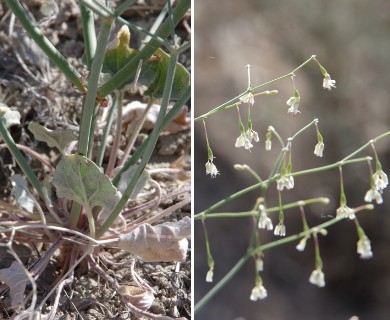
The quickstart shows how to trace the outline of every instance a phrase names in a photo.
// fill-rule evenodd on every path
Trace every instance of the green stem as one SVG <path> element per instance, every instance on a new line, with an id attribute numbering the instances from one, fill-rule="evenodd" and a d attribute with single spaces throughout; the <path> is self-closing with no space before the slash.
<path id="1" fill-rule="evenodd" d="M 251 256 L 250 254 L 247 254 L 239 260 L 233 267 L 215 286 L 204 296 L 195 304 L 195 314 L 203 308 L 215 294 L 225 286 L 234 276 L 243 266 Z"/>
<path id="2" fill-rule="evenodd" d="M 0 133 L 12 155 L 15 159 L 19 166 L 41 198 L 41 199 L 45 200 L 45 195 L 43 191 L 42 186 L 40 182 L 17 147 L 12 137 L 7 129 L 6 129 L 4 121 L 0 118 Z"/>
<path id="3" fill-rule="evenodd" d="M 129 182 L 127 187 L 123 194 L 123 196 L 115 207 L 110 215 L 97 232 L 97 238 L 101 237 L 109 228 L 126 205 L 130 197 L 154 150 L 159 136 L 164 126 L 164 120 L 172 88 L 177 60 L 177 55 L 174 50 L 171 54 L 164 86 L 164 91 L 161 103 L 159 114 L 155 123 L 155 127 L 150 135 L 150 140 L 146 147 L 141 161 Z"/>
<path id="4" fill-rule="evenodd" d="M 316 57 L 313 55 L 298 67 L 291 72 L 289 73 L 269 81 L 259 85 L 252 88 L 247 89 L 247 90 L 236 97 L 221 105 L 208 112 L 205 114 L 195 118 L 194 121 L 199 121 L 204 119 L 213 114 L 225 109 L 232 107 L 238 103 L 232 103 L 237 100 L 238 100 L 242 97 L 250 92 L 252 93 L 258 89 L 273 83 L 294 75 L 294 73 L 302 68 L 312 60 Z"/>
<path id="5" fill-rule="evenodd" d="M 80 128 L 79 140 L 78 153 L 85 156 L 88 154 L 89 138 L 91 126 L 96 100 L 99 76 L 100 76 L 106 48 L 113 20 L 109 19 L 104 19 L 98 38 L 99 48 L 96 52 L 94 59 L 91 66 L 91 72 L 89 78 L 88 87 L 88 91 L 86 95 L 82 114 L 82 118 Z"/>
<path id="6" fill-rule="evenodd" d="M 112 125 L 114 117 L 115 111 L 116 110 L 118 101 L 117 94 L 115 94 L 113 100 L 112 106 L 110 108 L 108 118 L 106 124 L 104 128 L 103 134 L 101 138 L 100 145 L 97 158 L 96 163 L 98 167 L 101 167 L 103 162 L 105 152 L 107 143 L 107 139 L 109 135 Z"/>
<path id="7" fill-rule="evenodd" d="M 94 19 L 93 13 L 91 10 L 81 3 L 79 5 L 80 9 L 81 19 L 83 27 L 84 46 L 85 46 L 84 56 L 86 60 L 87 68 L 89 70 L 91 70 L 91 65 L 95 54 L 96 48 L 96 37 Z"/>
<path id="8" fill-rule="evenodd" d="M 104 97 L 109 94 L 114 90 L 121 86 L 130 78 L 134 77 L 140 60 L 147 61 L 155 52 L 161 45 L 158 41 L 153 39 L 132 59 L 119 71 L 109 80 L 98 88 L 98 97 Z M 174 9 L 173 14 L 173 22 L 176 26 L 180 21 L 189 8 L 191 4 L 191 0 L 181 0 Z M 170 32 L 170 23 L 168 18 L 163 24 L 157 33 L 157 37 L 158 36 L 165 39 L 169 36 Z"/>
<path id="9" fill-rule="evenodd" d="M 194 220 L 212 219 L 221 218 L 234 218 L 251 217 L 255 217 L 259 215 L 259 210 L 252 210 L 245 212 L 223 212 L 204 214 L 198 214 L 194 216 Z M 302 200 L 280 206 L 265 209 L 267 213 L 278 212 L 280 209 L 285 210 L 315 203 L 329 204 L 329 199 L 321 197 L 319 198 L 313 198 L 305 200 Z"/>
<path id="10" fill-rule="evenodd" d="M 262 183 L 258 183 L 246 188 L 239 191 L 216 203 L 200 213 L 195 215 L 194 218 L 197 218 L 198 216 L 205 215 L 226 204 L 231 201 L 236 199 L 250 192 L 267 185 L 269 183 L 277 179 L 278 175 L 274 175 L 273 177 L 263 181 Z M 363 157 L 365 158 L 360 158 L 348 160 L 344 161 L 344 160 L 328 165 L 321 167 L 304 170 L 291 173 L 291 176 L 298 176 L 306 174 L 310 174 L 332 169 L 340 167 L 348 164 L 361 162 L 366 161 L 372 157 Z"/>
<path id="11" fill-rule="evenodd" d="M 23 27 L 32 39 L 43 51 L 54 64 L 59 68 L 69 81 L 75 85 L 80 91 L 85 92 L 87 87 L 83 84 L 80 79 L 80 75 L 75 69 L 61 54 L 53 45 L 43 34 L 38 27 L 35 26 L 29 18 L 27 13 L 18 0 L 5 0 L 11 10 L 17 18 Z"/>

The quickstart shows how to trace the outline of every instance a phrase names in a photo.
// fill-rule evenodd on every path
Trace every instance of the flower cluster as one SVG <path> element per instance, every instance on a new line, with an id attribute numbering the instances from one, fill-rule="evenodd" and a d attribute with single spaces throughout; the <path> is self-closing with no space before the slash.
<path id="1" fill-rule="evenodd" d="M 373 257 L 373 253 L 371 249 L 371 244 L 369 238 L 365 235 L 363 235 L 359 240 L 357 244 L 357 253 L 361 255 L 359 256 L 363 259 L 369 259 Z"/>
<path id="2" fill-rule="evenodd" d="M 210 160 L 209 159 L 205 165 L 206 169 L 206 174 L 210 174 L 212 178 L 215 178 L 219 173 L 218 169 L 217 168 L 214 163 Z"/>
<path id="3" fill-rule="evenodd" d="M 253 288 L 250 296 L 250 300 L 255 301 L 265 299 L 267 296 L 267 291 L 263 285 L 262 284 L 258 284 Z"/>

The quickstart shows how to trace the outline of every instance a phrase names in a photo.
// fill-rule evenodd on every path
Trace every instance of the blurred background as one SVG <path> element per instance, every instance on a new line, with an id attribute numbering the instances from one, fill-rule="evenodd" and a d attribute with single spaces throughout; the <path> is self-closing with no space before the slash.
<path id="1" fill-rule="evenodd" d="M 203 123 L 195 123 L 195 213 L 200 212 L 221 199 L 256 182 L 247 174 L 233 170 L 234 163 L 248 164 L 264 178 L 268 175 L 279 151 L 274 138 L 272 152 L 265 151 L 264 145 L 267 126 L 272 125 L 285 140 L 316 117 L 320 118 L 319 127 L 324 139 L 325 147 L 323 159 L 317 157 L 312 153 L 317 142 L 314 127 L 305 132 L 293 144 L 293 172 L 336 162 L 352 152 L 372 138 L 390 129 L 390 2 L 386 0 L 367 1 L 363 0 L 301 0 L 279 1 L 272 0 L 218 1 L 197 0 L 194 4 L 195 20 L 195 83 L 194 112 L 196 117 L 229 100 L 245 90 L 247 86 L 246 64 L 251 64 L 252 85 L 257 85 L 288 73 L 314 54 L 336 82 L 336 88 L 329 92 L 322 87 L 323 77 L 315 61 L 296 74 L 295 83 L 301 95 L 300 113 L 295 116 L 287 113 L 286 101 L 294 94 L 290 78 L 264 88 L 279 91 L 278 95 L 257 97 L 252 111 L 253 129 L 259 133 L 260 142 L 255 144 L 251 152 L 233 147 L 239 132 L 236 108 L 212 116 L 206 121 L 210 143 L 215 157 L 214 162 L 221 173 L 214 180 L 204 174 L 207 155 Z M 201 320 L 220 319 L 251 320 L 274 319 L 348 319 L 355 315 L 361 319 L 390 319 L 390 190 L 389 186 L 383 193 L 384 203 L 375 206 L 375 210 L 358 214 L 359 221 L 371 241 L 374 257 L 369 260 L 361 260 L 356 252 L 357 235 L 354 223 L 346 220 L 329 228 L 329 235 L 319 238 L 327 286 L 321 289 L 309 283 L 308 279 L 314 267 L 314 250 L 311 239 L 304 252 L 298 252 L 293 243 L 266 251 L 262 276 L 269 296 L 263 301 L 251 302 L 249 297 L 254 284 L 254 267 L 251 259 L 241 270 L 194 318 Z M 203 229 L 200 222 L 195 222 L 195 303 L 205 295 L 231 268 L 244 254 L 249 242 L 251 219 L 213 219 L 206 222 L 213 257 L 215 261 L 214 280 L 212 284 L 204 282 L 208 270 Z M 324 173 L 295 178 L 295 189 L 282 192 L 283 202 L 288 202 L 322 196 L 330 198 L 330 205 L 307 206 L 305 210 L 309 225 L 313 226 L 327 221 L 339 205 L 340 192 L 338 170 L 331 170 Z M 350 208 L 364 204 L 364 196 L 369 187 L 369 171 L 366 163 L 349 165 L 343 169 L 346 196 Z M 217 211 L 249 211 L 260 193 L 253 192 L 247 196 L 231 203 Z M 284 211 L 288 236 L 302 230 L 299 209 Z M 376 146 L 384 171 L 390 176 L 390 137 L 380 141 Z M 272 232 L 261 232 L 263 244 L 277 239 Z M 277 193 L 273 192 L 268 200 L 267 205 L 277 204 Z M 245 123 L 247 106 L 242 105 L 241 114 Z M 372 155 L 372 150 L 368 149 L 359 156 Z M 272 215 L 274 227 L 278 220 L 277 215 Z"/>

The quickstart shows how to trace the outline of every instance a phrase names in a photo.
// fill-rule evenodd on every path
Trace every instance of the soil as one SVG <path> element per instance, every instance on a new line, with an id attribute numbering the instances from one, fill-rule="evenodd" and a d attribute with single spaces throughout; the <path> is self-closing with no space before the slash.
<path id="1" fill-rule="evenodd" d="M 58 151 L 34 139 L 27 127 L 32 120 L 52 129 L 67 129 L 78 130 L 83 102 L 83 95 L 73 87 L 55 67 L 51 66 L 44 55 L 29 38 L 17 22 L 13 20 L 9 10 L 4 2 L 0 0 L 0 101 L 21 113 L 21 125 L 11 127 L 10 132 L 16 143 L 26 146 L 37 152 L 55 167 L 61 157 Z M 134 283 L 129 266 L 132 259 L 136 258 L 135 271 L 155 292 L 153 305 L 147 310 L 152 314 L 176 318 L 181 317 L 190 319 L 191 315 L 191 272 L 190 249 L 187 255 L 187 261 L 180 263 L 146 263 L 126 252 L 113 248 L 104 248 L 101 253 L 114 263 L 98 261 L 98 265 L 111 277 L 121 284 L 126 285 Z M 75 270 L 73 282 L 65 286 L 55 318 L 64 320 L 77 319 L 140 319 L 122 301 L 119 295 L 85 260 Z M 175 130 L 165 131 L 160 137 L 154 153 L 147 168 L 153 171 L 152 177 L 160 186 L 162 195 L 168 195 L 175 191 L 187 188 L 185 192 L 176 196 L 168 196 L 154 211 L 159 212 L 188 197 L 190 192 L 190 150 L 191 140 L 189 116 L 188 111 L 183 113 L 176 120 Z M 40 10 L 46 0 L 25 1 L 39 27 L 62 54 L 82 73 L 84 69 L 82 62 L 83 40 L 78 7 L 75 0 L 57 1 L 58 11 L 55 15 L 45 17 Z M 122 17 L 145 28 L 149 28 L 160 12 L 164 1 L 136 1 L 134 8 L 125 12 Z M 0 148 L 0 199 L 12 204 L 10 176 L 22 173 L 6 148 Z M 60 273 L 62 260 L 61 251 L 57 251 L 52 257 L 45 271 L 37 280 L 38 290 L 38 303 L 45 296 Z M 38 244 L 14 243 L 13 248 L 26 267 L 33 265 L 50 246 Z M 0 319 L 13 319 L 16 314 L 10 307 L 9 290 L 0 290 Z M 148 183 L 139 197 L 128 204 L 128 208 L 148 202 L 155 197 L 153 185 Z M 25 155 L 40 180 L 50 173 L 50 169 L 35 158 Z M 190 39 L 190 14 L 187 19 L 179 24 L 177 30 L 182 42 Z M 190 216 L 190 205 L 186 205 L 166 218 L 166 221 L 176 221 L 186 216 Z M 4 246 L 0 248 L 0 269 L 9 267 L 13 259 Z M 143 101 L 142 91 L 130 91 L 126 93 L 124 105 L 132 101 Z M 180 61 L 189 71 L 191 59 L 190 52 L 180 56 Z M 135 148 L 139 146 L 152 129 L 144 128 L 136 141 Z M 137 48 L 141 40 L 137 34 L 132 34 L 131 47 Z M 0 219 L 9 218 L 8 211 L 0 206 Z M 43 313 L 49 312 L 53 302 L 50 298 Z M 166 173 L 162 169 L 177 169 L 172 173 Z M 125 145 L 127 139 L 123 135 L 121 150 Z M 136 218 L 143 215 L 146 211 L 137 212 Z M 100 138 L 98 131 L 95 142 L 97 146 Z M 26 294 L 32 287 L 27 286 Z M 12 37 L 8 36 L 11 29 Z M 0 242 L 5 243 L 4 237 Z"/>

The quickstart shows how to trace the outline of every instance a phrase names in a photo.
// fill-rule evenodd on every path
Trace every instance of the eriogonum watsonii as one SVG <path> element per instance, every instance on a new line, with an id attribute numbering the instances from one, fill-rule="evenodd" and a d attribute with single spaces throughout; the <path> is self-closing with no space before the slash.
<path id="1" fill-rule="evenodd" d="M 267 291 L 263 285 L 262 284 L 258 284 L 253 288 L 250 296 L 250 300 L 255 301 L 259 300 L 264 299 L 267 297 Z"/>
<path id="2" fill-rule="evenodd" d="M 381 191 L 387 187 L 388 183 L 388 178 L 385 172 L 382 171 L 382 169 L 378 169 L 373 175 L 374 182 L 377 190 L 380 191 Z"/>
<path id="3" fill-rule="evenodd" d="M 318 156 L 318 157 L 322 157 L 323 156 L 324 144 L 323 142 L 318 142 L 315 147 L 314 152 L 314 154 Z"/>
<path id="4" fill-rule="evenodd" d="M 335 89 L 335 85 L 336 81 L 331 79 L 330 75 L 327 73 L 325 73 L 323 81 L 323 85 L 324 89 L 326 89 L 330 90 L 334 87 Z"/>
<path id="5" fill-rule="evenodd" d="M 355 219 L 355 210 L 345 205 L 341 205 L 336 211 L 336 216 L 342 218 L 347 217 L 352 220 Z"/>
<path id="6" fill-rule="evenodd" d="M 272 230 L 273 228 L 272 220 L 269 218 L 266 212 L 264 205 L 260 205 L 259 207 L 260 215 L 258 223 L 258 228 L 261 229 Z"/>
<path id="7" fill-rule="evenodd" d="M 359 240 L 357 244 L 357 253 L 360 254 L 360 258 L 365 259 L 369 259 L 373 257 L 373 254 L 371 248 L 371 244 L 369 238 L 365 235 L 363 235 Z"/>
<path id="8" fill-rule="evenodd" d="M 381 193 L 374 187 L 373 187 L 367 191 L 365 196 L 364 199 L 367 202 L 372 202 L 374 199 L 378 205 L 379 204 L 383 203 L 383 201 Z"/>
<path id="9" fill-rule="evenodd" d="M 212 161 L 210 160 L 209 159 L 205 165 L 206 169 L 206 174 L 210 174 L 212 178 L 215 178 L 219 173 L 218 169 L 216 167 Z"/>
<path id="10" fill-rule="evenodd" d="M 319 287 L 324 287 L 325 285 L 325 277 L 323 272 L 321 269 L 317 268 L 311 274 L 310 279 L 309 277 L 309 282 L 313 284 L 318 286 Z"/>
<path id="11" fill-rule="evenodd" d="M 286 228 L 284 224 L 282 223 L 284 222 L 280 222 L 275 228 L 274 231 L 274 235 L 285 236 L 286 234 Z"/>

